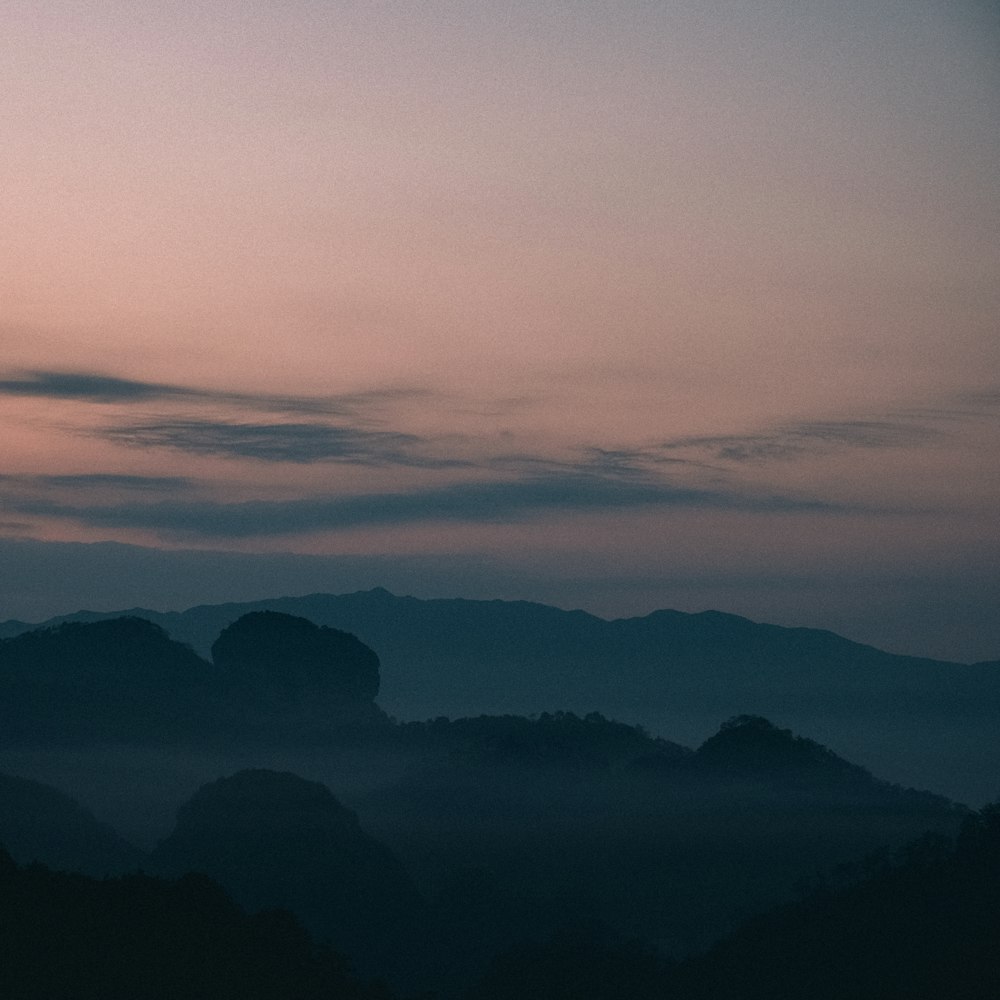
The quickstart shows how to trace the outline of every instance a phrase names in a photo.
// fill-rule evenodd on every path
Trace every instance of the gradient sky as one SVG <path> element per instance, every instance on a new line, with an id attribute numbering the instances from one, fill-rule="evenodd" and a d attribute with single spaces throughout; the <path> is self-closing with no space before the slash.
<path id="1" fill-rule="evenodd" d="M 0 619 L 147 603 L 159 607 L 380 584 L 424 596 L 527 597 L 610 615 L 715 608 L 782 623 L 827 627 L 889 649 L 968 660 L 1000 656 L 1000 16 L 994 3 L 867 0 L 440 2 L 7 0 L 0 9 L 0 427 L 4 439 L 0 486 Z M 142 548 L 76 547 L 77 543 L 119 542 Z"/>

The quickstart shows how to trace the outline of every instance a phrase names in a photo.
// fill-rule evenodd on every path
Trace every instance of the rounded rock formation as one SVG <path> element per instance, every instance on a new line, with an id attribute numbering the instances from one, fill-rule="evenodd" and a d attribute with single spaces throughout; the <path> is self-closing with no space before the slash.
<path id="1" fill-rule="evenodd" d="M 371 702 L 379 691 L 379 661 L 377 655 L 354 635 L 334 628 L 318 626 L 304 618 L 271 611 L 248 613 L 225 628 L 213 644 L 211 652 L 215 665 L 240 686 L 254 689 L 277 701 L 301 702 L 318 696 L 343 703 Z"/>

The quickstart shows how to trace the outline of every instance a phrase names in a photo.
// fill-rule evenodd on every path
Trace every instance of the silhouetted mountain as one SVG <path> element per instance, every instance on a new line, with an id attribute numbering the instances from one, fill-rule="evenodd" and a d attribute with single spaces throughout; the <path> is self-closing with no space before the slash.
<path id="1" fill-rule="evenodd" d="M 674 955 L 705 946 L 744 918 L 788 897 L 798 882 L 833 862 L 846 862 L 885 845 L 897 846 L 929 829 L 952 833 L 965 813 L 943 798 L 887 784 L 815 743 L 754 717 L 731 720 L 695 753 L 595 715 L 584 719 L 563 713 L 531 720 L 505 717 L 406 724 L 397 730 L 405 746 L 425 751 L 394 780 L 355 793 L 353 800 L 371 831 L 394 850 L 430 898 L 440 901 L 464 957 L 473 965 L 527 932 L 543 937 L 564 922 L 568 913 L 605 922 L 619 934 L 648 939 Z"/>
<path id="2" fill-rule="evenodd" d="M 324 727 L 338 722 L 372 720 L 376 715 L 373 702 L 379 687 L 379 661 L 376 653 L 351 634 L 332 628 L 318 626 L 305 619 L 273 611 L 247 613 L 225 628 L 212 645 L 211 654 L 230 707 L 269 720 L 276 716 L 284 716 L 291 725 Z"/>
<path id="3" fill-rule="evenodd" d="M 378 657 L 354 636 L 279 613 L 260 613 L 245 616 L 225 629 L 213 648 L 219 661 L 209 665 L 188 646 L 171 639 L 160 625 L 135 617 L 64 623 L 0 641 L 0 743 L 48 742 L 169 742 L 197 739 L 310 739 L 349 724 L 367 725 L 385 719 L 371 699 L 378 688 Z"/>
<path id="4" fill-rule="evenodd" d="M 362 830 L 354 813 L 340 804 L 324 785 L 289 774 L 257 769 L 244 771 L 204 786 L 178 811 L 176 830 L 155 849 L 149 861 L 150 870 L 169 876 L 191 871 L 205 872 L 228 890 L 237 902 L 251 911 L 275 906 L 290 909 L 313 932 L 345 952 L 369 974 L 400 975 L 412 971 L 418 930 L 426 926 L 426 906 L 402 867 L 389 850 Z"/>
<path id="5" fill-rule="evenodd" d="M 88 623 L 70 622 L 0 641 L 0 724 L 5 742 L 37 739 L 111 741 L 132 738 L 172 738 L 197 723 L 212 693 L 211 668 L 189 647 L 172 640 L 161 627 L 140 618 L 121 618 Z"/>
<path id="6" fill-rule="evenodd" d="M 570 926 L 544 938 L 522 942 L 498 955 L 465 1000 L 600 1000 L 670 998 L 682 1000 L 775 1000 L 782 997 L 830 1000 L 993 1000 L 1000 992 L 1000 806 L 993 805 L 966 819 L 956 841 L 927 835 L 909 844 L 892 858 L 882 855 L 832 875 L 840 883 L 839 888 L 824 878 L 801 900 L 751 919 L 704 954 L 679 962 L 668 962 L 637 940 L 627 940 L 597 925 Z"/>
<path id="7" fill-rule="evenodd" d="M 613 721 L 596 712 L 581 718 L 570 712 L 555 712 L 528 718 L 521 716 L 482 716 L 451 720 L 441 717 L 425 722 L 403 723 L 397 731 L 400 745 L 429 753 L 447 753 L 449 761 L 460 760 L 470 764 L 589 770 L 628 765 L 637 759 L 652 756 L 673 762 L 686 758 L 691 752 L 688 748 L 661 738 L 651 736 L 641 728 Z"/>
<path id="8" fill-rule="evenodd" d="M 942 798 L 889 785 L 821 746 L 755 716 L 732 719 L 694 751 L 600 716 L 557 713 L 534 718 L 490 717 L 385 725 L 356 733 L 353 740 L 282 750 L 276 746 L 245 751 L 322 778 L 364 817 L 365 829 L 320 783 L 254 769 L 207 785 L 179 812 L 177 826 L 148 863 L 164 875 L 198 868 L 220 879 L 245 906 L 286 905 L 370 972 L 387 974 L 402 987 L 455 987 L 480 975 L 491 956 L 527 934 L 544 941 L 572 917 L 606 924 L 613 936 L 647 939 L 671 956 L 708 946 L 747 916 L 791 897 L 795 886 L 833 863 L 848 863 L 882 846 L 894 847 L 929 829 L 952 834 L 964 813 Z M 174 752 L 151 764 L 148 747 L 140 765 L 145 784 L 177 788 Z M 216 756 L 179 762 L 189 780 L 194 762 L 219 773 Z M 122 767 L 132 768 L 132 749 L 125 748 Z M 122 780 L 109 768 L 108 783 Z"/>
<path id="9" fill-rule="evenodd" d="M 1000 794 L 1000 744 L 993 735 L 1000 710 L 1000 670 L 993 664 L 963 665 L 889 654 L 824 631 L 758 624 L 729 614 L 661 611 L 639 618 L 605 621 L 589 614 L 524 602 L 414 599 L 377 590 L 337 596 L 320 594 L 247 603 L 197 607 L 178 614 L 135 611 L 206 654 L 219 631 L 247 612 L 269 610 L 304 617 L 318 624 L 348 631 L 377 651 L 381 662 L 381 706 L 402 718 L 490 714 L 527 714 L 556 708 L 584 715 L 595 710 L 686 742 L 701 742 L 719 719 L 743 713 L 783 719 L 899 782 L 932 787 L 968 801 L 981 802 Z M 94 612 L 69 617 L 99 618 Z"/>
<path id="10" fill-rule="evenodd" d="M 718 733 L 704 742 L 697 750 L 692 762 L 702 768 L 736 777 L 756 778 L 771 781 L 793 781 L 823 785 L 844 781 L 855 786 L 871 784 L 873 780 L 870 772 L 845 760 L 813 740 L 794 735 L 790 730 L 778 728 L 762 717 L 742 715 L 733 718 L 722 725 Z"/>
<path id="11" fill-rule="evenodd" d="M 15 1000 L 312 1000 L 390 1000 L 384 988 L 363 985 L 351 972 L 343 956 L 313 942 L 290 914 L 276 910 L 247 917 L 218 886 L 203 876 L 187 875 L 173 883 L 141 875 L 96 881 L 80 875 L 53 872 L 38 866 L 21 869 L 0 849 L 0 995 Z"/>
<path id="12" fill-rule="evenodd" d="M 86 745 L 120 743 L 122 767 L 132 767 L 139 746 L 144 787 L 136 808 L 149 808 L 148 786 L 178 787 L 177 773 L 210 775 L 263 762 L 293 768 L 332 784 L 353 809 L 360 809 L 372 838 L 321 783 L 257 768 L 206 786 L 179 812 L 177 830 L 159 846 L 151 864 L 164 875 L 198 868 L 219 879 L 247 907 L 285 905 L 372 973 L 384 973 L 408 988 L 439 982 L 452 988 L 525 933 L 545 941 L 572 915 L 605 923 L 615 935 L 646 939 L 674 956 L 706 946 L 751 914 L 781 901 L 818 869 L 931 830 L 950 833 L 961 817 L 949 801 L 886 783 L 828 749 L 752 714 L 737 715 L 693 751 L 594 712 L 490 716 L 392 725 L 370 701 L 379 684 L 379 659 L 361 638 L 281 611 L 265 610 L 228 618 L 209 663 L 153 623 L 133 618 L 69 623 L 0 641 L 0 695 L 8 752 L 25 760 L 77 756 Z M 927 699 L 952 667 L 920 660 L 906 663 L 826 634 L 759 626 L 727 616 L 665 613 L 618 623 L 531 605 L 400 600 L 384 592 L 312 599 L 317 610 L 340 608 L 399 647 L 411 640 L 418 668 L 399 657 L 413 682 L 463 699 L 499 683 L 563 702 L 602 697 L 674 697 L 667 720 L 687 705 L 705 709 L 716 698 L 803 699 L 809 677 L 826 693 L 826 728 L 853 704 L 855 732 L 877 723 L 897 738 L 917 732 L 929 747 L 941 746 L 951 721 L 976 728 L 990 704 L 986 696 L 964 722 L 956 713 L 968 687 L 937 716 Z M 428 960 L 450 969 L 436 978 Z M 218 610 L 197 608 L 202 623 Z M 112 769 L 105 783 L 121 784 Z"/>
<path id="13" fill-rule="evenodd" d="M 67 795 L 41 783 L 0 773 L 0 842 L 18 863 L 38 862 L 53 868 L 103 876 L 138 869 L 143 854 L 116 834 L 110 827 L 97 821 L 91 813 Z"/>
<path id="14" fill-rule="evenodd" d="M 38 629 L 41 626 L 14 619 L 9 619 L 0 623 L 0 639 L 12 638 L 27 631 Z M 48 621 L 48 626 L 55 623 L 52 621 Z"/>
<path id="15" fill-rule="evenodd" d="M 751 921 L 707 953 L 681 966 L 665 994 L 700 1000 L 772 1000 L 776 997 L 807 997 L 818 1000 L 991 1000 L 1000 994 L 1000 805 L 994 805 L 967 819 L 953 846 L 942 838 L 924 837 L 898 854 L 895 860 L 873 858 L 861 880 L 838 889 L 822 884 L 808 898 Z"/>

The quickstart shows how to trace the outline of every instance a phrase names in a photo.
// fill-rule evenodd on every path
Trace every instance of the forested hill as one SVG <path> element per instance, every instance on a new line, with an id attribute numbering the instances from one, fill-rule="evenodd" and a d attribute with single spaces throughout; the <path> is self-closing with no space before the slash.
<path id="1" fill-rule="evenodd" d="M 126 614 L 146 618 L 205 655 L 221 630 L 247 612 L 273 609 L 351 633 L 378 653 L 381 663 L 380 707 L 401 718 L 509 713 L 528 714 L 546 710 L 597 711 L 688 743 L 698 743 L 713 731 L 719 719 L 746 713 L 759 714 L 814 734 L 833 748 L 902 783 L 930 787 L 973 804 L 987 801 L 999 793 L 1000 746 L 994 738 L 995 720 L 1000 712 L 1000 671 L 995 663 L 967 665 L 890 654 L 821 630 L 779 627 L 717 612 L 690 614 L 664 610 L 642 617 L 607 621 L 586 613 L 524 602 L 402 598 L 379 589 L 342 595 L 317 594 L 238 604 L 206 605 L 168 614 L 138 608 L 114 614 L 83 612 L 57 620 L 95 620 Z M 7 622 L 0 634 L 21 633 L 32 626 Z"/>

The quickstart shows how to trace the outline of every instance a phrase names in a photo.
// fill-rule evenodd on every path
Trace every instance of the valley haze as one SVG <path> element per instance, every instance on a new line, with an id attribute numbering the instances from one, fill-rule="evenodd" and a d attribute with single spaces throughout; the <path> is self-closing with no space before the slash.
<path id="1" fill-rule="evenodd" d="M 402 720 L 571 710 L 582 716 L 595 711 L 622 722 L 642 725 L 655 735 L 690 744 L 702 742 L 725 718 L 749 713 L 770 718 L 812 736 L 894 782 L 930 789 L 978 806 L 1000 794 L 1000 753 L 995 736 L 995 721 L 1000 713 L 1000 663 L 964 664 L 890 654 L 822 630 L 783 628 L 717 612 L 691 614 L 663 609 L 642 617 L 612 620 L 535 603 L 399 597 L 382 588 L 339 595 L 325 594 L 199 606 L 178 613 L 137 608 L 63 615 L 43 624 L 108 620 L 125 616 L 149 620 L 206 658 L 219 633 L 247 612 L 278 611 L 350 633 L 375 650 L 381 662 L 380 707 Z M 31 631 L 27 622 L 0 623 L 0 639 Z"/>

